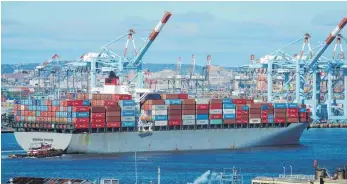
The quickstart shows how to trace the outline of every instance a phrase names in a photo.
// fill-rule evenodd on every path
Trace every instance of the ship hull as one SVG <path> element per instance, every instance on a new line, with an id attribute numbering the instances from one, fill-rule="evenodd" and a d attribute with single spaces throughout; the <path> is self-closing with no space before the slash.
<path id="1" fill-rule="evenodd" d="M 64 149 L 69 153 L 114 153 L 139 152 L 155 152 L 178 151 L 210 150 L 243 148 L 265 146 L 274 146 L 295 145 L 299 143 L 302 133 L 308 124 L 304 123 L 294 123 L 286 127 L 256 128 L 219 129 L 182 130 L 160 131 L 154 131 L 150 133 L 141 134 L 137 132 L 115 132 L 103 133 L 65 134 L 36 132 L 15 132 L 16 138 L 20 146 L 24 149 L 28 148 L 29 138 L 24 139 L 28 134 L 31 139 L 42 136 L 48 139 L 53 139 L 54 144 L 61 146 L 55 148 Z"/>

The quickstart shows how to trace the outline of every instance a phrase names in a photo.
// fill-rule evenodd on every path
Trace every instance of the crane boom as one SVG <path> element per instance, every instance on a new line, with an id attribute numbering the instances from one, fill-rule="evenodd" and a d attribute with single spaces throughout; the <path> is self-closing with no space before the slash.
<path id="1" fill-rule="evenodd" d="M 149 48 L 164 26 L 171 16 L 172 15 L 170 12 L 166 12 L 163 17 L 155 27 L 147 39 L 144 45 L 140 50 L 137 55 L 131 63 L 135 66 L 138 66 L 142 58 Z"/>
<path id="2" fill-rule="evenodd" d="M 312 69 L 313 65 L 315 65 L 320 57 L 325 51 L 333 41 L 335 38 L 337 36 L 347 23 L 347 18 L 343 18 L 336 28 L 331 32 L 325 42 L 325 45 L 318 51 L 317 55 L 313 58 L 312 62 L 308 65 L 308 69 Z"/>

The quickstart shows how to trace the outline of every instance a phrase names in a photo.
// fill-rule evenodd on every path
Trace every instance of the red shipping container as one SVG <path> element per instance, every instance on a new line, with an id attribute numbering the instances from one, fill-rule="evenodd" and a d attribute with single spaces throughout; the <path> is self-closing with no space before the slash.
<path id="1" fill-rule="evenodd" d="M 299 117 L 302 118 L 306 118 L 307 117 L 306 113 L 299 113 Z"/>
<path id="2" fill-rule="evenodd" d="M 241 119 L 236 119 L 236 123 L 238 124 L 242 124 L 243 122 L 243 120 Z"/>
<path id="3" fill-rule="evenodd" d="M 193 104 L 184 104 L 186 105 L 182 105 L 182 109 L 185 110 L 195 110 L 196 108 L 197 107 Z"/>
<path id="4" fill-rule="evenodd" d="M 232 99 L 233 104 L 246 104 L 246 100 L 244 99 Z"/>
<path id="5" fill-rule="evenodd" d="M 285 123 L 286 122 L 286 118 L 282 117 L 275 117 L 274 119 L 275 123 Z"/>
<path id="6" fill-rule="evenodd" d="M 90 125 L 92 125 L 92 128 L 104 128 L 105 126 L 105 122 L 94 122 Z"/>
<path id="7" fill-rule="evenodd" d="M 246 99 L 246 104 L 253 104 L 254 102 L 254 100 L 252 99 L 250 100 L 249 98 L 247 101 Z"/>
<path id="8" fill-rule="evenodd" d="M 215 104 L 211 104 L 209 105 L 210 109 L 223 109 L 223 104 L 219 103 L 217 104 L 218 103 Z"/>
<path id="9" fill-rule="evenodd" d="M 169 115 L 168 118 L 168 120 L 181 120 L 182 118 L 182 116 L 180 115 Z"/>
<path id="10" fill-rule="evenodd" d="M 261 115 L 261 118 L 268 118 L 268 115 Z"/>
<path id="11" fill-rule="evenodd" d="M 123 94 L 121 96 L 120 94 L 119 100 L 131 100 L 132 98 L 132 96 L 131 95 Z"/>
<path id="12" fill-rule="evenodd" d="M 210 104 L 222 104 L 223 102 L 223 100 L 221 99 L 210 99 Z"/>
<path id="13" fill-rule="evenodd" d="M 96 124 L 105 123 L 106 122 L 105 119 L 91 119 L 91 123 L 94 124 L 92 123 Z"/>
<path id="14" fill-rule="evenodd" d="M 182 104 L 185 105 L 186 104 L 195 105 L 196 103 L 195 99 L 184 99 L 183 101 L 182 99 Z"/>
<path id="15" fill-rule="evenodd" d="M 92 119 L 105 119 L 106 116 L 105 113 L 92 113 Z"/>
<path id="16" fill-rule="evenodd" d="M 196 113 L 196 111 L 194 110 L 183 110 L 182 113 L 184 115 L 195 115 Z"/>
<path id="17" fill-rule="evenodd" d="M 288 108 L 287 111 L 287 113 L 298 113 L 299 111 L 299 109 L 297 108 Z"/>
<path id="18" fill-rule="evenodd" d="M 180 110 L 169 110 L 168 113 L 168 115 L 182 115 L 182 111 Z"/>
<path id="19" fill-rule="evenodd" d="M 223 115 L 221 114 L 210 114 L 210 119 L 222 119 Z"/>
<path id="20" fill-rule="evenodd" d="M 91 107 L 85 106 L 74 106 L 73 108 L 72 106 L 72 111 L 75 112 L 89 112 L 90 108 Z"/>
<path id="21" fill-rule="evenodd" d="M 268 118 L 262 118 L 261 121 L 263 123 L 268 123 Z"/>
<path id="22" fill-rule="evenodd" d="M 117 101 L 109 100 L 104 100 L 104 105 L 107 106 L 113 106 L 118 105 L 118 102 Z"/>
<path id="23" fill-rule="evenodd" d="M 261 114 L 264 115 L 268 115 L 268 110 L 265 110 L 261 111 Z"/>
<path id="24" fill-rule="evenodd" d="M 51 117 L 53 113 L 51 112 L 47 112 L 47 117 Z"/>
<path id="25" fill-rule="evenodd" d="M 209 109 L 209 105 L 207 104 L 197 104 L 196 107 L 196 109 L 201 110 L 208 110 Z"/>
<path id="26" fill-rule="evenodd" d="M 52 111 L 52 106 L 48 106 L 48 111 Z"/>
<path id="27" fill-rule="evenodd" d="M 242 123 L 246 124 L 249 123 L 249 119 L 242 119 Z"/>
<path id="28" fill-rule="evenodd" d="M 108 128 L 112 128 L 113 127 L 117 128 L 121 127 L 121 122 L 108 122 L 106 123 Z"/>
<path id="29" fill-rule="evenodd" d="M 75 123 L 75 128 L 78 129 L 84 129 L 89 128 L 89 122 L 87 123 Z"/>
<path id="30" fill-rule="evenodd" d="M 297 123 L 299 120 L 299 118 L 287 118 L 287 122 L 292 123 Z"/>
<path id="31" fill-rule="evenodd" d="M 204 110 L 206 109 L 202 110 L 198 109 L 196 110 L 196 114 L 209 114 L 209 110 Z"/>
<path id="32" fill-rule="evenodd" d="M 288 113 L 287 116 L 289 118 L 298 118 L 299 117 L 298 113 Z"/>
<path id="33" fill-rule="evenodd" d="M 226 124 L 235 124 L 236 122 L 236 120 L 234 119 L 224 119 L 223 123 Z"/>
<path id="34" fill-rule="evenodd" d="M 170 126 L 177 126 L 182 124 L 182 120 L 170 120 L 168 121 L 169 125 Z"/>
<path id="35" fill-rule="evenodd" d="M 168 108 L 168 110 L 181 110 L 182 109 L 182 105 L 169 105 Z"/>
<path id="36" fill-rule="evenodd" d="M 178 98 L 181 99 L 188 99 L 188 94 L 178 94 Z"/>

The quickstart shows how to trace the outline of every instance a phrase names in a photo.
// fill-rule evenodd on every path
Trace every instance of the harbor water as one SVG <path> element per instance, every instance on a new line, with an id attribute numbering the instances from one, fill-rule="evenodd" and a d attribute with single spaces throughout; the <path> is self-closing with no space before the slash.
<path id="1" fill-rule="evenodd" d="M 216 177 L 211 171 L 222 172 L 224 168 L 230 168 L 233 166 L 240 168 L 244 178 L 244 183 L 250 183 L 252 178 L 260 175 L 267 176 L 276 176 L 283 174 L 285 166 L 286 174 L 290 174 L 290 167 L 291 165 L 293 174 L 313 174 L 313 160 L 317 159 L 319 165 L 327 168 L 331 171 L 336 168 L 347 164 L 347 129 L 310 129 L 304 131 L 300 141 L 300 145 L 294 146 L 257 148 L 253 148 L 241 150 L 234 150 L 199 152 L 157 153 L 137 153 L 137 169 L 138 181 L 146 181 L 155 180 L 157 176 L 157 167 L 161 167 L 161 183 L 212 183 Z M 76 178 L 94 180 L 103 177 L 112 177 L 120 179 L 121 183 L 135 183 L 135 158 L 133 154 L 119 155 L 65 155 L 61 157 L 38 159 L 9 159 L 7 155 L 23 152 L 15 140 L 14 134 L 1 134 L 2 161 L 1 170 L 2 176 L 1 183 L 5 183 L 10 177 L 21 176 L 53 177 L 68 178 Z"/>

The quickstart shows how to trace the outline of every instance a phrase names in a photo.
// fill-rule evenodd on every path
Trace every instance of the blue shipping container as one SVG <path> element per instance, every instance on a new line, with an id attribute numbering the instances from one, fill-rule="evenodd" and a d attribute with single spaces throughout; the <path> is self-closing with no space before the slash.
<path id="1" fill-rule="evenodd" d="M 274 119 L 274 115 L 272 114 L 268 114 L 268 119 Z"/>
<path id="2" fill-rule="evenodd" d="M 262 105 L 261 108 L 261 110 L 268 110 L 269 109 L 268 105 Z"/>
<path id="3" fill-rule="evenodd" d="M 40 116 L 40 111 L 36 111 L 36 116 L 40 117 L 38 116 Z"/>
<path id="4" fill-rule="evenodd" d="M 135 111 L 133 110 L 125 110 L 121 112 L 121 116 L 135 116 Z"/>
<path id="5" fill-rule="evenodd" d="M 268 119 L 268 123 L 274 123 L 274 120 L 272 119 Z"/>
<path id="6" fill-rule="evenodd" d="M 248 110 L 250 108 L 246 105 L 244 105 L 243 107 L 242 105 L 242 110 Z"/>
<path id="7" fill-rule="evenodd" d="M 165 100 L 165 104 L 172 105 L 177 105 L 182 104 L 182 101 L 179 99 L 167 99 L 169 100 Z"/>
<path id="8" fill-rule="evenodd" d="M 121 127 L 135 127 L 135 122 L 121 122 Z"/>
<path id="9" fill-rule="evenodd" d="M 122 100 L 120 101 L 122 106 L 132 106 L 136 105 L 135 101 L 133 100 Z"/>
<path id="10" fill-rule="evenodd" d="M 208 120 L 209 119 L 209 115 L 207 114 L 197 114 L 196 117 L 197 120 Z"/>
<path id="11" fill-rule="evenodd" d="M 306 108 L 301 108 L 300 107 L 299 112 L 307 112 Z"/>
<path id="12" fill-rule="evenodd" d="M 161 95 L 159 94 L 148 94 L 146 97 L 146 99 L 151 100 L 156 100 L 161 99 Z"/>
<path id="13" fill-rule="evenodd" d="M 164 121 L 168 120 L 168 117 L 164 115 L 155 115 L 157 116 L 153 116 L 155 121 Z"/>
<path id="14" fill-rule="evenodd" d="M 91 100 L 83 100 L 82 105 L 85 106 L 89 106 L 91 104 L 90 101 Z"/>
<path id="15" fill-rule="evenodd" d="M 274 108 L 283 109 L 287 108 L 287 104 L 285 103 L 275 103 L 274 106 Z"/>
<path id="16" fill-rule="evenodd" d="M 236 105 L 234 104 L 223 104 L 223 109 L 235 109 L 236 107 Z"/>
<path id="17" fill-rule="evenodd" d="M 224 114 L 223 117 L 223 119 L 235 119 L 236 118 L 235 114 Z"/>
<path id="18" fill-rule="evenodd" d="M 72 112 L 72 108 L 73 107 L 69 106 L 67 108 L 68 111 Z"/>
<path id="19" fill-rule="evenodd" d="M 299 105 L 296 103 L 289 103 L 287 104 L 288 108 L 299 108 Z"/>
<path id="20" fill-rule="evenodd" d="M 231 98 L 226 98 L 222 100 L 222 103 L 225 104 L 232 104 L 233 103 Z"/>
<path id="21" fill-rule="evenodd" d="M 88 118 L 89 116 L 89 112 L 76 112 L 76 118 Z"/>

